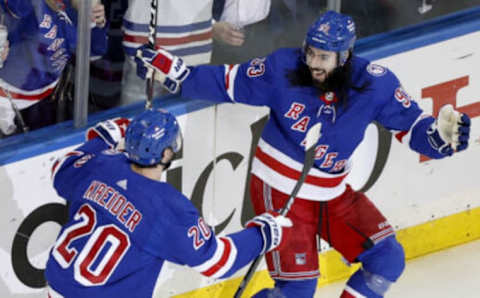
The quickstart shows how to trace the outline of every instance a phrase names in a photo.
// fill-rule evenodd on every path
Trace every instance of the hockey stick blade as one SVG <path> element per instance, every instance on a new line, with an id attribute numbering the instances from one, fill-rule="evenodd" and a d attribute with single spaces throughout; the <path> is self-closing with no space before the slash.
<path id="1" fill-rule="evenodd" d="M 321 126 L 322 128 L 321 122 L 318 122 L 307 131 L 306 138 L 305 137 L 306 142 L 305 147 L 305 151 L 307 151 L 311 149 L 311 147 L 316 145 L 321 136 Z"/>
<path id="2" fill-rule="evenodd" d="M 305 140 L 305 148 L 306 152 L 305 155 L 303 168 L 300 177 L 297 182 L 287 202 L 280 212 L 281 215 L 286 216 L 292 205 L 294 200 L 298 193 L 315 161 L 314 157 L 316 145 L 321 136 L 321 123 L 319 122 L 310 128 L 307 133 Z M 263 256 L 263 254 L 257 257 L 252 263 L 234 295 L 234 298 L 240 298 L 245 290 L 248 283 L 251 279 L 259 264 Z"/>

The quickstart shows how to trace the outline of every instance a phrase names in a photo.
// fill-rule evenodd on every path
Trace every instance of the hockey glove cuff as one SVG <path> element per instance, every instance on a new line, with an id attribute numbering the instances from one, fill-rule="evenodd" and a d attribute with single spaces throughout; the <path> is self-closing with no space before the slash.
<path id="1" fill-rule="evenodd" d="M 246 228 L 253 227 L 259 227 L 260 232 L 263 239 L 263 246 L 261 252 L 263 254 L 272 250 L 279 246 L 281 242 L 283 234 L 283 228 L 292 226 L 291 220 L 286 217 L 282 216 L 277 213 L 267 212 L 256 216 L 246 223 Z"/>
<path id="2" fill-rule="evenodd" d="M 135 61 L 137 65 L 137 75 L 144 79 L 148 79 L 153 78 L 161 83 L 163 87 L 172 93 L 177 93 L 182 82 L 186 79 L 190 72 L 189 69 L 180 57 L 175 56 L 163 49 L 154 50 L 147 45 L 143 45 L 137 49 Z"/>

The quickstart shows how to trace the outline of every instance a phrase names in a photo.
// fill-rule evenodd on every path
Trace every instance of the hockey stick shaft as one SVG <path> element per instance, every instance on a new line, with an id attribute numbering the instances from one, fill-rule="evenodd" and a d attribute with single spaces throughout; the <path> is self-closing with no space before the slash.
<path id="1" fill-rule="evenodd" d="M 282 216 L 286 216 L 290 209 L 293 204 L 296 197 L 308 174 L 314 163 L 315 149 L 317 143 L 321 135 L 320 132 L 321 127 L 321 123 L 319 122 L 309 129 L 307 133 L 305 146 L 306 150 L 303 168 L 300 177 L 297 182 L 285 205 L 281 210 L 280 213 Z M 234 295 L 234 298 L 240 298 L 247 286 L 258 266 L 264 254 L 260 254 L 252 263 Z"/>
<path id="2" fill-rule="evenodd" d="M 151 16 L 149 25 L 148 44 L 150 48 L 155 49 L 156 39 L 157 22 L 158 14 L 158 0 L 151 0 Z M 149 109 L 152 108 L 152 104 L 154 91 L 154 78 L 155 74 L 153 73 L 151 77 L 147 79 L 146 90 L 147 95 L 147 99 L 145 105 L 145 109 Z"/>

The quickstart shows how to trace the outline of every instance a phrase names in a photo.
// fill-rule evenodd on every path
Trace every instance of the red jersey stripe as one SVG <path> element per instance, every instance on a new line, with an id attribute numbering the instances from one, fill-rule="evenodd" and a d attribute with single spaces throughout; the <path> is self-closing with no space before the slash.
<path id="1" fill-rule="evenodd" d="M 278 161 L 262 151 L 260 147 L 257 148 L 255 156 L 263 163 L 277 172 L 282 175 L 295 180 L 299 179 L 301 175 L 301 172 L 291 168 L 284 164 Z M 330 178 L 324 177 L 316 177 L 309 174 L 304 182 L 310 184 L 317 186 L 326 187 L 335 187 L 339 185 L 348 174 L 349 173 L 339 176 Z"/>
<path id="2" fill-rule="evenodd" d="M 232 250 L 230 241 L 222 237 L 218 238 L 224 243 L 224 250 L 222 255 L 219 261 L 207 270 L 201 273 L 204 275 L 209 277 L 211 276 L 220 270 L 227 262 L 230 256 L 231 250 Z"/>
<path id="3" fill-rule="evenodd" d="M 401 132 L 400 132 L 396 134 L 395 135 L 395 136 L 400 143 L 402 143 L 403 139 L 403 137 L 409 132 L 407 131 L 403 131 Z"/>
<path id="4" fill-rule="evenodd" d="M 10 95 L 13 99 L 32 100 L 40 100 L 48 96 L 52 93 L 55 88 L 56 87 L 52 87 L 39 94 L 35 94 L 31 95 L 23 94 L 10 91 Z M 4 97 L 8 97 L 8 94 L 2 89 L 4 88 L 0 88 L 0 96 Z"/>
<path id="5" fill-rule="evenodd" d="M 211 39 L 213 35 L 211 30 L 206 32 L 198 34 L 182 37 L 156 37 L 156 46 L 170 46 L 181 45 L 193 42 L 201 41 Z M 138 43 L 144 44 L 148 42 L 148 37 L 144 36 L 133 35 L 125 34 L 123 41 Z"/>
<path id="6" fill-rule="evenodd" d="M 232 64 L 228 65 L 228 69 L 225 77 L 225 89 L 228 90 L 230 86 L 230 76 L 231 70 L 232 70 L 234 65 L 230 65 Z"/>

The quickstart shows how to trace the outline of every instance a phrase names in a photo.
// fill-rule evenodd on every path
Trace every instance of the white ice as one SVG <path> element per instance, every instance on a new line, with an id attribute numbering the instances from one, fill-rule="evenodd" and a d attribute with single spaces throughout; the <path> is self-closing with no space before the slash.
<path id="1" fill-rule="evenodd" d="M 441 298 L 476 298 L 480 297 L 480 240 L 476 240 L 462 245 L 457 246 L 431 254 L 413 259 L 408 261 L 404 272 L 397 283 L 393 284 L 385 296 L 385 298 L 426 298 L 430 297 Z M 318 289 L 314 297 L 317 298 L 326 298 L 339 297 L 344 287 L 345 281 L 339 281 Z"/>

